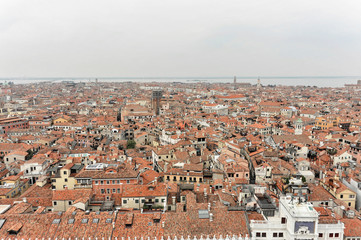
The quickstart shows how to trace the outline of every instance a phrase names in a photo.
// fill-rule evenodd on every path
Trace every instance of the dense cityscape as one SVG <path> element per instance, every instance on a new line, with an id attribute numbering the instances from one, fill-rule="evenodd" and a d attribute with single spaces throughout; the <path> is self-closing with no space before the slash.
<path id="1" fill-rule="evenodd" d="M 20 84 L 6 83 L 1 84 L 0 155 L 0 239 L 9 239 L 225 239 L 229 240 L 252 239 L 361 239 L 361 134 L 361 79 L 339 88 L 322 88 L 314 86 L 298 86 L 262 85 L 261 78 L 251 83 L 238 82 L 236 76 L 231 83 L 186 82 L 150 83 L 128 82 L 69 81 Z"/>

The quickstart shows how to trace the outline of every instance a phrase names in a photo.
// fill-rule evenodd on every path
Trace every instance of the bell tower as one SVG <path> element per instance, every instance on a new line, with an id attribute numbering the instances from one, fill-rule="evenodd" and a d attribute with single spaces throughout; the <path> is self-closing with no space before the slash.
<path id="1" fill-rule="evenodd" d="M 295 126 L 295 135 L 302 135 L 303 131 L 303 122 L 300 118 L 296 121 Z"/>

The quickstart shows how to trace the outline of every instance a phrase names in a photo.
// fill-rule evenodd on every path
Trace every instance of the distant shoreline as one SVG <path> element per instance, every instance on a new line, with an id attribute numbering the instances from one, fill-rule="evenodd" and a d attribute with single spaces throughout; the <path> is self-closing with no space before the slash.
<path id="1" fill-rule="evenodd" d="M 226 77 L 194 77 L 189 77 L 0 77 L 0 82 L 10 81 L 16 84 L 21 84 L 43 82 L 49 81 L 54 82 L 68 81 L 83 82 L 95 82 L 96 78 L 100 82 L 137 82 L 144 83 L 157 82 L 162 83 L 173 82 L 194 83 L 198 82 L 219 83 L 233 83 L 234 76 Z M 260 76 L 261 82 L 264 85 L 273 85 L 296 86 L 302 86 L 335 87 L 342 87 L 346 84 L 355 84 L 361 77 L 361 76 Z M 237 76 L 237 83 L 247 83 L 256 84 L 257 82 L 258 76 Z"/>

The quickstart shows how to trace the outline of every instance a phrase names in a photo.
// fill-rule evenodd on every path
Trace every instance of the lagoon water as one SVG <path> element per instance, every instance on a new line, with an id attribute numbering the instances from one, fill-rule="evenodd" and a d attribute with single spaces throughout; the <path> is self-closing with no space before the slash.
<path id="1" fill-rule="evenodd" d="M 65 81 L 84 82 L 94 81 L 97 78 L 99 82 L 126 82 L 130 81 L 135 82 L 179 82 L 190 83 L 199 82 L 222 83 L 233 83 L 233 76 L 225 77 L 194 77 L 190 77 L 40 77 L 38 78 L 34 77 L 28 78 L 24 77 L 20 78 L 5 78 L 7 77 L 0 78 L 0 83 L 11 81 L 16 84 L 20 84 L 42 82 L 48 81 L 57 82 Z M 356 84 L 357 80 L 361 79 L 361 75 L 359 76 L 260 76 L 261 84 L 266 85 L 291 85 L 295 86 L 299 85 L 325 87 L 342 87 L 346 84 Z M 237 83 L 244 82 L 253 84 L 257 83 L 258 76 L 237 76 Z"/>

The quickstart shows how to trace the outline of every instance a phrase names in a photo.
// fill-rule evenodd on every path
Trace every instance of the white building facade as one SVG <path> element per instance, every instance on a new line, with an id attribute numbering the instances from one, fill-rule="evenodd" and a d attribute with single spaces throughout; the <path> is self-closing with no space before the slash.
<path id="1" fill-rule="evenodd" d="M 324 224 L 319 222 L 319 213 L 314 209 L 312 204 L 308 202 L 304 202 L 302 199 L 295 197 L 285 196 L 287 197 L 281 197 L 279 204 L 279 214 L 269 218 L 266 220 L 251 220 L 250 223 L 251 235 L 252 235 L 251 239 L 268 239 L 307 240 L 328 239 L 339 240 L 343 239 L 344 224 L 338 220 L 337 222 Z"/>

